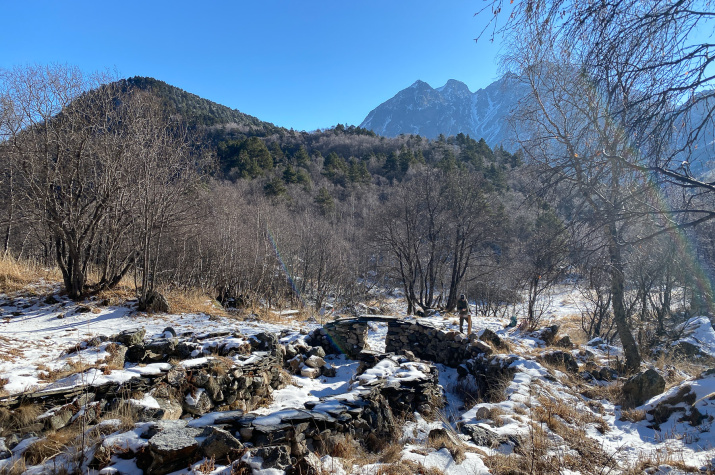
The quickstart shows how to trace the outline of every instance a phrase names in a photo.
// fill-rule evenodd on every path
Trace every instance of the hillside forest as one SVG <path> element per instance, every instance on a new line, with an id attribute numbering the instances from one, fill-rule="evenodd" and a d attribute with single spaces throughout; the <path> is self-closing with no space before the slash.
<path id="1" fill-rule="evenodd" d="M 569 163 L 554 163 L 539 155 L 551 153 L 531 135 L 516 148 L 490 147 L 482 138 L 461 134 L 431 140 L 410 134 L 388 139 L 360 127 L 343 125 L 311 132 L 283 129 L 150 78 L 119 79 L 86 74 L 71 66 L 24 66 L 0 72 L 0 222 L 4 255 L 60 268 L 66 294 L 75 299 L 86 298 L 128 279 L 135 283 L 139 307 L 147 309 L 166 288 L 198 289 L 227 308 L 248 309 L 257 306 L 304 308 L 317 314 L 332 308 L 339 314 L 358 313 L 376 292 L 392 292 L 405 298 L 409 313 L 425 313 L 434 308 L 453 310 L 461 292 L 485 315 L 514 316 L 533 329 L 547 316 L 556 285 L 574 285 L 584 297 L 581 325 L 588 338 L 601 337 L 610 342 L 629 335 L 641 353 L 667 336 L 675 324 L 694 314 L 706 313 L 713 298 L 708 276 L 715 264 L 715 226 L 696 211 L 708 200 L 657 177 L 603 164 L 577 170 L 589 180 L 563 179 Z M 525 132 L 537 118 L 538 111 L 524 110 L 516 127 Z M 600 131 L 613 139 L 618 130 Z"/>

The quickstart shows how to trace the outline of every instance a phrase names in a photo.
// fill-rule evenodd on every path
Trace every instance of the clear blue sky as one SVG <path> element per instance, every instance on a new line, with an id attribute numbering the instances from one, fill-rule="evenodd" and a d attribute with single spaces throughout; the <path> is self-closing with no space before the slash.
<path id="1" fill-rule="evenodd" d="M 497 79 L 497 47 L 486 40 L 474 41 L 487 19 L 473 16 L 484 4 L 478 1 L 372 0 L 350 2 L 298 0 L 222 1 L 66 1 L 0 0 L 0 9 L 4 18 L 0 34 L 0 68 L 31 63 L 69 63 L 88 71 L 115 69 L 121 77 L 140 76 L 154 77 L 198 95 L 284 127 L 305 130 L 328 127 L 338 123 L 359 124 L 372 109 L 418 79 L 438 88 L 451 78 L 465 82 L 473 92 Z"/>

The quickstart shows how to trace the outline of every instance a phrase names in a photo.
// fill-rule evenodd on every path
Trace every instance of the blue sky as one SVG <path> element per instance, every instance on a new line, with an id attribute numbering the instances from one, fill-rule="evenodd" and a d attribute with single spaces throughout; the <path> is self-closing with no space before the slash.
<path id="1" fill-rule="evenodd" d="M 497 46 L 487 40 L 473 41 L 488 19 L 474 15 L 484 4 L 477 1 L 369 0 L 352 2 L 334 1 L 214 1 L 196 2 L 172 1 L 81 1 L 53 2 L 0 0 L 4 21 L 0 33 L 0 68 L 31 63 L 68 63 L 89 71 L 115 69 L 121 77 L 149 76 L 283 127 L 305 130 L 328 127 L 338 123 L 359 124 L 371 110 L 419 78 L 436 88 L 452 78 L 465 82 L 472 91 L 486 86 L 498 77 Z"/>

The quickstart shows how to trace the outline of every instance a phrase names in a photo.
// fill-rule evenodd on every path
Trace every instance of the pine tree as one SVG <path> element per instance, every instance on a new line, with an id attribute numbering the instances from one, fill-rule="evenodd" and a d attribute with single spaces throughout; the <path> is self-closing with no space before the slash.
<path id="1" fill-rule="evenodd" d="M 333 198 L 329 191 L 325 187 L 321 187 L 316 196 L 314 200 L 320 211 L 324 215 L 330 214 L 334 211 L 335 205 Z"/>

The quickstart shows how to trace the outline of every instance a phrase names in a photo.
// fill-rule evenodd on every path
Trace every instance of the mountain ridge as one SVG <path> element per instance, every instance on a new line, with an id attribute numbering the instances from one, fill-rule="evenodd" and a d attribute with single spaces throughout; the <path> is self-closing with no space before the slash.
<path id="1" fill-rule="evenodd" d="M 372 110 L 359 126 L 384 136 L 393 137 L 403 134 L 421 135 L 431 139 L 437 138 L 441 135 L 450 136 L 462 133 L 478 138 L 483 138 L 491 145 L 503 145 L 508 147 L 512 141 L 507 129 L 506 118 L 526 92 L 513 75 L 506 75 L 484 88 L 471 92 L 467 84 L 451 78 L 442 86 L 435 88 L 424 81 L 418 80 Z"/>

